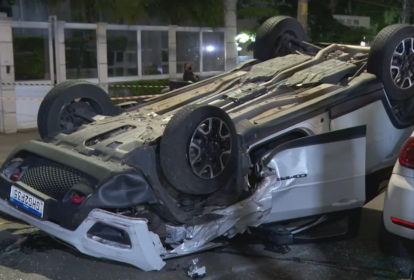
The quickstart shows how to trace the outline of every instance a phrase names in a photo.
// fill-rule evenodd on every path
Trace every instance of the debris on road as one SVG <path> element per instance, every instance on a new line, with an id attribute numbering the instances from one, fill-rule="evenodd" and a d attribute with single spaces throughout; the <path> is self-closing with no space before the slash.
<path id="1" fill-rule="evenodd" d="M 180 268 L 180 265 L 178 264 L 175 265 L 167 269 L 167 271 L 175 271 Z"/>
<path id="2" fill-rule="evenodd" d="M 269 251 L 275 253 L 282 254 L 286 254 L 290 252 L 291 250 L 292 249 L 288 246 L 284 245 L 269 245 L 264 248 L 264 250 Z"/>
<path id="3" fill-rule="evenodd" d="M 195 259 L 193 259 L 190 263 L 188 274 L 192 279 L 196 279 L 203 278 L 206 274 L 206 266 L 198 267 L 197 263 L 199 262 L 198 258 Z"/>
<path id="4" fill-rule="evenodd" d="M 27 241 L 27 236 L 18 240 L 14 243 L 10 245 L 6 248 L 4 249 L 2 254 L 5 255 L 10 255 L 15 253 L 21 251 L 21 245 L 25 242 Z"/>
<path id="5" fill-rule="evenodd" d="M 15 253 L 20 252 L 24 254 L 30 254 L 34 252 L 41 252 L 54 249 L 59 247 L 56 246 L 57 244 L 55 240 L 54 240 L 48 235 L 44 233 L 35 231 L 37 232 L 29 233 L 23 235 L 17 240 L 5 248 L 1 253 L 3 255 L 10 255 Z"/>

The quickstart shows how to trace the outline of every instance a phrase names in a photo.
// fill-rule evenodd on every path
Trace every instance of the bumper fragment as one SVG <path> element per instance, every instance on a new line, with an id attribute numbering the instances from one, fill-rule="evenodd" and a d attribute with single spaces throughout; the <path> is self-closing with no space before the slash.
<path id="1" fill-rule="evenodd" d="M 7 213 L 11 216 L 24 221 L 32 225 L 62 241 L 71 245 L 83 253 L 98 258 L 107 259 L 125 263 L 135 266 L 145 271 L 160 270 L 164 267 L 165 263 L 160 256 L 168 253 L 162 245 L 158 235 L 148 230 L 147 223 L 145 219 L 132 218 L 121 216 L 99 209 L 92 210 L 88 216 L 83 222 L 74 232 L 63 228 L 58 225 L 48 221 L 38 219 L 28 215 L 12 206 L 7 202 L 1 199 L 0 204 L 0 211 Z M 88 237 L 88 232 L 94 224 L 99 222 L 125 231 L 129 235 L 131 242 L 131 248 L 124 248 L 108 244 L 104 244 Z"/>
<path id="2" fill-rule="evenodd" d="M 384 207 L 383 214 L 385 228 L 390 232 L 407 239 L 414 240 L 414 230 L 398 225 L 392 222 L 391 217 L 410 222 L 414 222 L 414 204 L 412 203 L 414 198 L 414 178 L 403 176 L 393 173 L 389 181 L 387 190 L 385 193 Z"/>

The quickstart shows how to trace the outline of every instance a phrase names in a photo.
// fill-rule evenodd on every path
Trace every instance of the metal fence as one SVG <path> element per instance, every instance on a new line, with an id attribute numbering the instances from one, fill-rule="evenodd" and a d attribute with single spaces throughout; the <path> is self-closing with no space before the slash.
<path id="1" fill-rule="evenodd" d="M 15 81 L 47 84 L 52 84 L 68 79 L 84 79 L 92 82 L 105 84 L 150 79 L 179 79 L 182 75 L 185 62 L 190 62 L 194 70 L 202 75 L 213 75 L 226 70 L 226 62 L 225 29 L 167 26 L 144 26 L 105 24 L 70 23 L 59 21 L 51 15 L 49 22 L 33 22 L 13 21 L 12 26 L 13 46 L 15 73 Z"/>
<path id="2" fill-rule="evenodd" d="M 69 79 L 81 79 L 99 84 L 113 96 L 125 96 L 131 93 L 131 89 L 116 90 L 109 85 L 120 83 L 128 84 L 134 81 L 147 80 L 181 79 L 185 62 L 190 62 L 195 72 L 202 76 L 210 76 L 226 71 L 226 29 L 222 28 L 217 29 L 173 26 L 137 26 L 133 25 L 70 23 L 57 20 L 55 16 L 51 16 L 49 22 L 35 22 L 15 21 L 9 22 L 7 18 L 0 19 L 0 39 L 2 59 L 0 59 L 0 67 L 14 67 L 14 71 L 5 71 L 0 73 L 1 86 L 0 95 L 1 106 L 8 109 L 2 112 L 0 123 L 0 131 L 30 128 L 35 128 L 38 108 L 42 99 L 54 85 Z M 143 88 L 137 88 L 135 93 L 144 94 L 155 94 Z M 153 91 L 161 91 L 160 87 Z"/>

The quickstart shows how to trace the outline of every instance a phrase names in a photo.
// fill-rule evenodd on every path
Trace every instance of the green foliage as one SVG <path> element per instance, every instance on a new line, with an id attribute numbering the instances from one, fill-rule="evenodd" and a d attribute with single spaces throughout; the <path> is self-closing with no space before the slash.
<path id="1" fill-rule="evenodd" d="M 325 17 L 319 18 L 313 13 L 310 17 L 309 30 L 308 37 L 314 42 L 327 42 L 331 43 L 334 42 L 348 44 L 360 44 L 364 37 L 369 41 L 373 38 L 372 30 L 361 27 L 354 27 L 346 26 L 334 19 L 332 15 L 328 14 Z"/>
<path id="2" fill-rule="evenodd" d="M 308 29 L 308 36 L 311 42 L 339 42 L 351 44 L 359 44 L 361 40 L 365 37 L 367 40 L 372 37 L 372 31 L 362 28 L 349 27 L 342 24 L 335 19 L 332 14 L 332 10 L 328 5 L 328 1 L 322 0 L 313 0 L 309 2 Z M 263 2 L 272 2 L 277 3 L 270 9 L 276 9 L 278 14 L 290 16 L 296 18 L 297 14 L 297 1 L 282 1 L 260 0 Z M 255 6 L 255 0 L 242 0 L 240 1 L 246 5 Z M 268 18 L 258 18 L 258 24 L 262 23 Z M 250 44 L 247 49 L 252 49 L 254 44 Z"/>
<path id="3" fill-rule="evenodd" d="M 44 79 L 45 72 L 46 66 L 46 42 L 44 37 L 38 36 L 15 36 L 13 39 L 14 54 L 15 72 L 15 76 L 16 80 L 27 80 Z"/>
<path id="4" fill-rule="evenodd" d="M 384 11 L 384 24 L 386 25 L 390 25 L 398 22 L 399 16 L 400 18 L 400 11 L 402 10 L 396 7 L 392 7 L 391 9 L 388 9 Z"/>
<path id="5" fill-rule="evenodd" d="M 191 22 L 191 25 L 215 27 L 224 26 L 224 0 L 200 0 L 196 1 L 180 0 L 155 0 L 160 8 L 150 10 L 150 15 L 163 18 L 169 21 L 169 23 L 179 25 Z"/>
<path id="6" fill-rule="evenodd" d="M 162 73 L 155 67 L 151 66 L 149 66 L 145 67 L 144 65 L 143 74 L 146 75 L 157 75 Z"/>
<path id="7" fill-rule="evenodd" d="M 108 36 L 107 39 L 107 60 L 108 66 L 112 66 L 115 65 L 116 56 L 115 53 L 121 53 L 125 51 L 127 47 L 128 43 L 128 38 L 124 36 Z M 124 75 L 124 69 L 120 68 L 114 68 L 116 69 L 111 69 L 108 71 L 113 73 L 108 75 L 112 76 L 120 76 Z M 129 75 L 133 76 L 138 74 L 136 69 L 128 69 L 128 75 Z M 115 71 L 115 73 L 112 72 Z"/>
<path id="8" fill-rule="evenodd" d="M 66 36 L 65 42 L 66 54 L 66 64 L 67 68 L 77 69 L 77 78 L 81 78 L 81 68 L 97 68 L 97 61 L 96 42 L 95 35 L 94 31 L 88 30 L 72 30 L 72 37 Z"/>
<path id="9" fill-rule="evenodd" d="M 130 85 L 153 86 L 158 86 L 156 87 L 147 87 L 127 88 L 120 88 L 110 87 L 109 92 L 110 96 L 112 97 L 135 96 L 160 94 L 164 87 L 169 87 L 169 80 L 167 79 L 165 80 L 148 80 L 129 82 L 121 83 L 117 83 L 117 85 Z"/>
<path id="10" fill-rule="evenodd" d="M 340 40 L 335 42 L 345 43 L 348 44 L 355 44 L 359 45 L 361 41 L 365 38 L 365 41 L 372 41 L 376 34 L 372 32 L 372 29 L 368 29 L 361 27 L 349 27 L 342 25 L 343 31 L 341 35 L 340 36 Z"/>
<path id="11" fill-rule="evenodd" d="M 107 39 L 107 48 L 108 52 L 115 51 L 125 51 L 127 47 L 128 42 L 128 38 L 124 36 L 108 36 Z"/>
<path id="12" fill-rule="evenodd" d="M 96 41 L 95 36 L 91 35 L 89 30 L 74 30 L 72 34 L 73 37 L 66 38 L 65 42 L 66 48 L 66 54 L 67 68 L 72 69 L 77 69 L 77 78 L 81 78 L 81 68 L 97 68 L 96 47 Z M 107 36 L 107 44 L 108 54 L 109 54 L 115 51 L 122 52 L 127 48 L 128 38 L 121 36 Z M 113 56 L 108 56 L 108 64 L 111 65 L 113 60 Z"/>
<path id="13" fill-rule="evenodd" d="M 342 14 L 360 16 L 365 16 L 370 17 L 370 21 L 371 29 L 375 32 L 373 33 L 378 33 L 381 29 L 391 24 L 398 23 L 402 11 L 403 5 L 403 0 L 368 0 L 366 1 L 338 1 L 334 11 L 332 11 L 336 14 Z M 408 2 L 413 0 L 407 0 Z"/>
<path id="14" fill-rule="evenodd" d="M 138 20 L 148 18 L 148 11 L 158 9 L 160 0 L 89 0 L 71 0 L 70 2 L 72 15 L 77 15 L 77 21 L 91 22 L 93 23 L 98 21 L 97 15 L 101 12 L 108 13 L 116 17 L 124 20 L 128 23 L 134 23 Z M 52 7 L 67 0 L 47 0 L 48 4 Z"/>
<path id="15" fill-rule="evenodd" d="M 72 15 L 78 21 L 89 22 L 93 23 L 99 21 L 98 14 L 101 12 L 118 19 L 120 19 L 129 24 L 135 24 L 140 20 L 157 17 L 165 20 L 172 24 L 177 24 L 177 25 L 191 21 L 191 25 L 208 26 L 214 27 L 223 26 L 224 20 L 224 0 L 201 0 L 189 2 L 186 0 L 95 0 L 70 0 Z M 66 0 L 47 0 L 49 5 L 52 7 Z"/>
<path id="16" fill-rule="evenodd" d="M 280 3 L 280 1 L 268 0 L 238 0 L 237 7 L 237 15 L 239 19 L 251 19 L 253 18 L 257 20 L 257 25 L 252 27 L 252 29 L 256 30 L 262 22 L 269 18 L 273 16 L 279 15 L 279 11 L 277 7 Z"/>

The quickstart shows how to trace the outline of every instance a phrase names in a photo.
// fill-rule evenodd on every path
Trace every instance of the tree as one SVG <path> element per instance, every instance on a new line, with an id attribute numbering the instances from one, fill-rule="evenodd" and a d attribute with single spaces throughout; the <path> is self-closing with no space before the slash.
<path id="1" fill-rule="evenodd" d="M 374 34 L 378 33 L 382 28 L 391 24 L 399 22 L 401 17 L 402 7 L 402 0 L 357 0 L 351 1 L 349 0 L 345 2 L 353 3 L 350 5 L 343 5 L 340 8 L 341 14 L 344 14 L 360 16 L 365 16 L 370 17 L 371 29 Z"/>
<path id="2" fill-rule="evenodd" d="M 219 27 L 224 25 L 224 4 L 225 0 L 206 0 L 198 1 L 178 0 L 153 0 L 157 2 L 157 7 L 162 7 L 155 10 L 151 9 L 151 15 L 161 17 L 167 20 L 169 24 L 181 25 L 185 24 L 189 24 L 198 26 Z"/>
<path id="3" fill-rule="evenodd" d="M 359 44 L 364 37 L 368 40 L 372 37 L 372 31 L 365 28 L 361 28 L 349 27 L 342 24 L 333 17 L 333 14 L 346 14 L 358 6 L 351 4 L 360 0 L 332 0 L 328 1 L 322 0 L 309 0 L 308 31 L 308 36 L 310 41 L 317 42 L 338 42 L 354 44 Z M 257 20 L 257 25 L 250 30 L 243 31 L 248 34 L 255 33 L 259 25 L 263 23 L 268 18 L 275 15 L 285 15 L 297 18 L 297 1 L 281 0 L 259 0 L 240 0 L 238 11 L 239 15 L 246 15 L 246 17 L 255 17 Z M 384 19 L 384 11 L 381 12 L 382 20 Z M 252 44 L 247 48 L 251 50 Z M 381 0 L 370 0 L 373 1 L 383 1 Z M 393 1 L 400 1 L 398 0 L 390 0 Z M 390 18 L 393 16 L 390 13 Z"/>
<path id="4" fill-rule="evenodd" d="M 140 20 L 156 17 L 164 20 L 166 24 L 179 24 L 191 21 L 192 25 L 207 26 L 215 27 L 218 26 L 223 26 L 224 20 L 224 0 L 213 0 L 193 1 L 189 3 L 187 0 L 102 0 L 70 0 L 71 12 L 76 15 L 79 21 L 94 23 L 100 20 L 99 15 L 104 14 L 117 19 L 121 19 L 126 23 L 131 24 L 135 24 Z M 50 7 L 54 7 L 58 4 L 68 0 L 46 0 Z"/>
<path id="5" fill-rule="evenodd" d="M 69 0 L 71 12 L 79 19 L 81 19 L 85 22 L 93 23 L 99 21 L 99 17 L 100 13 L 109 13 L 116 17 L 120 17 L 129 22 L 133 22 L 139 19 L 148 17 L 148 11 L 154 9 L 158 8 L 159 1 L 155 0 L 115 0 L 117 1 L 109 0 Z M 61 3 L 68 2 L 67 0 L 43 0 L 46 1 L 50 8 L 54 8 Z"/>
<path id="6" fill-rule="evenodd" d="M 239 0 L 237 7 L 237 14 L 239 19 L 256 19 L 258 25 L 260 24 L 270 17 L 275 16 L 279 14 L 277 7 L 281 2 L 277 2 L 273 0 Z M 252 26 L 252 28 L 256 28 L 259 26 Z"/>

